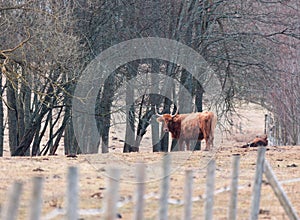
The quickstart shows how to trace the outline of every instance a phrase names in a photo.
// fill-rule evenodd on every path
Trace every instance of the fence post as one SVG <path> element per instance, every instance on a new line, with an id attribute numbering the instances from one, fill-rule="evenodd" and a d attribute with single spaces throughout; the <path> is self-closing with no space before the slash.
<path id="1" fill-rule="evenodd" d="M 108 173 L 108 180 L 103 207 L 104 207 L 104 219 L 107 220 L 115 220 L 117 215 L 117 204 L 119 197 L 118 192 L 119 188 L 120 174 L 120 170 L 116 168 L 111 168 Z"/>
<path id="2" fill-rule="evenodd" d="M 239 170 L 240 154 L 234 154 L 232 158 L 233 158 L 232 171 L 232 176 L 231 185 L 230 189 L 231 193 L 230 203 L 228 213 L 228 219 L 233 220 L 237 219 L 236 218 L 237 212 L 237 205 L 238 187 L 238 182 Z"/>
<path id="3" fill-rule="evenodd" d="M 76 167 L 69 167 L 68 171 L 68 175 L 67 194 L 67 219 L 70 220 L 78 219 L 78 190 L 79 192 L 78 185 L 78 168 Z"/>
<path id="4" fill-rule="evenodd" d="M 268 114 L 265 114 L 265 119 L 264 130 L 264 134 L 267 134 L 267 126 L 268 122 L 267 124 L 268 120 Z"/>
<path id="5" fill-rule="evenodd" d="M 20 196 L 22 191 L 22 184 L 23 183 L 15 181 L 17 182 L 14 182 L 11 190 L 9 194 L 9 198 L 3 211 L 2 212 L 2 220 L 13 220 L 17 219 L 17 216 L 19 205 Z"/>
<path id="6" fill-rule="evenodd" d="M 183 219 L 186 220 L 191 220 L 192 218 L 192 195 L 193 175 L 193 171 L 191 170 L 186 170 L 185 175 L 185 180 L 184 197 L 184 215 Z"/>
<path id="7" fill-rule="evenodd" d="M 168 200 L 170 180 L 170 168 L 171 158 L 170 154 L 166 153 L 165 155 L 164 153 L 163 164 L 163 176 L 161 188 L 160 202 L 159 217 L 160 220 L 167 220 L 168 218 Z"/>
<path id="8" fill-rule="evenodd" d="M 134 219 L 138 220 L 142 220 L 144 218 L 143 214 L 144 208 L 144 200 L 145 182 L 145 164 L 143 163 L 138 163 L 136 166 L 136 173 L 137 185 L 136 198 L 135 215 Z"/>
<path id="9" fill-rule="evenodd" d="M 207 170 L 206 189 L 205 209 L 205 220 L 212 220 L 213 218 L 213 213 L 214 197 L 214 193 L 215 175 L 215 161 L 213 158 L 208 164 Z"/>
<path id="10" fill-rule="evenodd" d="M 42 200 L 42 194 L 43 178 L 41 177 L 34 177 L 33 180 L 33 184 L 32 199 L 29 212 L 30 212 L 30 216 L 29 219 L 32 220 L 38 220 L 41 218 Z"/>
<path id="11" fill-rule="evenodd" d="M 259 147 L 258 149 L 258 153 L 256 165 L 256 169 L 254 182 L 253 189 L 251 207 L 251 212 L 250 219 L 253 220 L 258 220 L 260 201 L 261 187 L 263 170 L 264 166 L 264 160 L 266 148 L 264 147 Z"/>
<path id="12" fill-rule="evenodd" d="M 288 198 L 277 179 L 272 169 L 267 160 L 265 160 L 264 165 L 264 169 L 265 175 L 273 190 L 275 194 L 279 200 L 290 220 L 295 220 L 299 219 L 296 212 L 293 207 Z"/>

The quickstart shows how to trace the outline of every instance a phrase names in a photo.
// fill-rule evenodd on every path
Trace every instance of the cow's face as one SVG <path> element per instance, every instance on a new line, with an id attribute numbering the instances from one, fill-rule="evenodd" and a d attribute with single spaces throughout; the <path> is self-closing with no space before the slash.
<path id="1" fill-rule="evenodd" d="M 163 122 L 163 131 L 165 132 L 169 132 L 171 129 L 172 131 L 173 123 L 175 123 L 174 116 L 173 116 L 169 114 L 165 114 L 157 118 L 158 123 L 159 122 Z"/>

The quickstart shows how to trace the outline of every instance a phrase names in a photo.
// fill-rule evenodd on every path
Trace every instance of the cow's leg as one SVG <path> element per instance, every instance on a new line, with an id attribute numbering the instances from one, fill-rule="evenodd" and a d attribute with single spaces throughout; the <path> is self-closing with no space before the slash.
<path id="1" fill-rule="evenodd" d="M 204 139 L 206 143 L 206 147 L 205 147 L 204 151 L 209 151 L 210 150 L 210 146 L 209 137 L 208 135 L 204 133 Z"/>
<path id="2" fill-rule="evenodd" d="M 170 151 L 179 151 L 178 142 L 178 140 L 176 139 L 172 139 L 172 142 Z"/>
<path id="3" fill-rule="evenodd" d="M 214 136 L 212 135 L 209 136 L 209 142 L 211 150 L 214 146 L 213 145 L 214 140 Z"/>
<path id="4" fill-rule="evenodd" d="M 210 143 L 209 138 L 206 137 L 205 140 L 206 144 L 206 148 L 203 150 L 208 151 L 210 150 Z"/>
<path id="5" fill-rule="evenodd" d="M 214 140 L 213 136 L 209 136 L 209 137 L 205 139 L 206 143 L 206 147 L 205 150 L 207 151 L 212 149 L 213 147 L 213 140 Z"/>
<path id="6" fill-rule="evenodd" d="M 189 151 L 190 149 L 190 144 L 189 140 L 187 140 L 185 141 L 186 145 L 186 150 Z"/>
<path id="7" fill-rule="evenodd" d="M 179 146 L 178 147 L 180 151 L 183 151 L 183 140 L 181 139 L 178 140 L 178 144 Z"/>

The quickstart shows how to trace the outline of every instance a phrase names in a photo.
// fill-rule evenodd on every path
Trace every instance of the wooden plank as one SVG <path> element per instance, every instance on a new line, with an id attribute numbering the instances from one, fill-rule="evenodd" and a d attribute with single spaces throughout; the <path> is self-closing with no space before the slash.
<path id="1" fill-rule="evenodd" d="M 32 197 L 30 207 L 30 211 L 29 209 L 30 214 L 29 219 L 32 220 L 38 220 L 41 218 L 42 202 L 43 202 L 42 197 L 43 179 L 42 177 L 34 177 L 33 180 L 33 186 Z"/>
<path id="2" fill-rule="evenodd" d="M 78 171 L 77 167 L 69 167 L 68 172 L 68 177 L 67 182 L 68 180 L 67 187 L 67 219 L 70 220 L 78 219 L 78 196 L 79 192 L 78 181 L 79 181 L 78 176 Z"/>
<path id="3" fill-rule="evenodd" d="M 166 153 L 164 156 L 163 161 L 163 173 L 161 189 L 160 196 L 160 200 L 159 219 L 162 220 L 167 220 L 168 218 L 168 199 L 170 183 L 170 168 L 171 158 L 170 154 Z"/>
<path id="4" fill-rule="evenodd" d="M 22 185 L 24 185 L 20 182 L 16 181 L 17 182 L 14 182 L 10 192 L 9 194 L 9 198 L 5 207 L 4 206 L 4 210 L 2 212 L 2 220 L 13 220 L 17 219 L 18 210 L 19 206 L 20 198 L 22 190 Z"/>
<path id="5" fill-rule="evenodd" d="M 185 179 L 184 196 L 184 214 L 183 219 L 187 220 L 191 220 L 192 218 L 192 200 L 193 182 L 193 171 L 191 170 L 186 170 L 185 175 Z"/>
<path id="6" fill-rule="evenodd" d="M 136 167 L 136 175 L 137 183 L 136 196 L 135 215 L 134 219 L 139 220 L 143 220 L 144 218 L 143 212 L 144 210 L 144 202 L 145 184 L 145 171 L 146 167 L 144 163 L 138 163 Z"/>
<path id="7" fill-rule="evenodd" d="M 237 204 L 238 198 L 237 200 L 238 194 L 238 184 L 239 168 L 240 156 L 239 154 L 235 154 L 232 158 L 233 159 L 232 168 L 232 177 L 230 191 L 231 192 L 229 208 L 228 213 L 228 219 L 233 220 L 235 220 L 237 216 Z"/>
<path id="8" fill-rule="evenodd" d="M 107 220 L 115 220 L 117 215 L 117 203 L 119 199 L 119 192 L 118 194 L 119 189 L 120 175 L 120 170 L 116 168 L 110 168 L 108 174 L 108 180 L 107 187 L 105 195 L 104 204 L 104 219 Z"/>
<path id="9" fill-rule="evenodd" d="M 273 190 L 278 199 L 279 199 L 280 203 L 284 209 L 289 218 L 289 219 L 294 220 L 300 219 L 297 215 L 296 211 L 293 207 L 286 194 L 281 185 L 277 179 L 272 169 L 267 160 L 265 160 L 264 167 L 265 170 L 264 171 L 265 175 Z"/>
<path id="10" fill-rule="evenodd" d="M 206 189 L 205 208 L 205 220 L 212 220 L 213 218 L 213 211 L 214 199 L 215 181 L 215 161 L 213 158 L 208 164 L 207 170 L 206 185 Z"/>
<path id="11" fill-rule="evenodd" d="M 262 178 L 264 166 L 264 160 L 266 148 L 264 147 L 259 147 L 258 149 L 258 153 L 256 165 L 256 169 L 253 187 L 251 207 L 250 219 L 253 220 L 258 220 L 260 202 L 261 190 Z"/>

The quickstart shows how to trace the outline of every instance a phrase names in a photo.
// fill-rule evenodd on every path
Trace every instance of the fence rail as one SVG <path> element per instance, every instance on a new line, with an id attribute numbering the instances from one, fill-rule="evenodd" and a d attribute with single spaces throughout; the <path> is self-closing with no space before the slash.
<path id="1" fill-rule="evenodd" d="M 49 219 L 62 215 L 66 215 L 66 219 L 72 220 L 77 219 L 82 214 L 94 213 L 99 214 L 106 220 L 113 220 L 118 216 L 117 209 L 119 195 L 118 192 L 120 180 L 120 170 L 115 168 L 109 170 L 106 191 L 103 201 L 103 208 L 95 210 L 81 210 L 78 208 L 79 200 L 79 187 L 78 189 L 79 180 L 78 167 L 69 167 L 68 171 L 67 196 L 67 207 L 56 211 L 42 218 L 41 216 L 42 204 L 42 195 L 43 177 L 33 177 L 33 188 L 31 201 L 29 218 L 30 220 Z M 296 212 L 276 177 L 271 167 L 265 157 L 265 147 L 259 147 L 258 152 L 251 204 L 251 212 L 249 218 L 252 220 L 258 219 L 260 197 L 263 173 L 264 173 L 280 203 L 284 209 L 288 217 L 293 220 L 299 219 Z M 164 220 L 168 219 L 168 205 L 173 202 L 168 197 L 170 189 L 170 165 L 171 158 L 170 154 L 165 154 L 163 161 L 163 171 L 165 175 L 162 178 L 160 194 L 145 195 L 145 164 L 139 162 L 136 167 L 136 178 L 137 186 L 136 190 L 134 219 L 139 220 L 144 219 L 144 200 L 150 197 L 159 197 L 159 202 L 160 206 L 158 212 L 159 219 Z M 215 191 L 215 161 L 213 158 L 209 163 L 207 169 L 205 195 L 200 198 L 205 200 L 205 207 L 204 215 L 206 220 L 213 219 L 213 207 Z M 230 201 L 228 209 L 228 219 L 237 219 L 238 189 L 242 188 L 238 186 L 239 165 L 240 155 L 233 155 L 232 166 L 231 184 L 230 188 L 224 190 L 230 191 Z M 17 218 L 20 196 L 22 192 L 22 183 L 16 181 L 13 185 L 7 201 L 1 212 L 1 219 L 6 220 L 13 220 Z M 192 219 L 192 202 L 201 200 L 192 197 L 193 187 L 193 170 L 185 170 L 184 202 L 177 201 L 178 204 L 184 205 L 183 219 L 188 220 Z"/>

